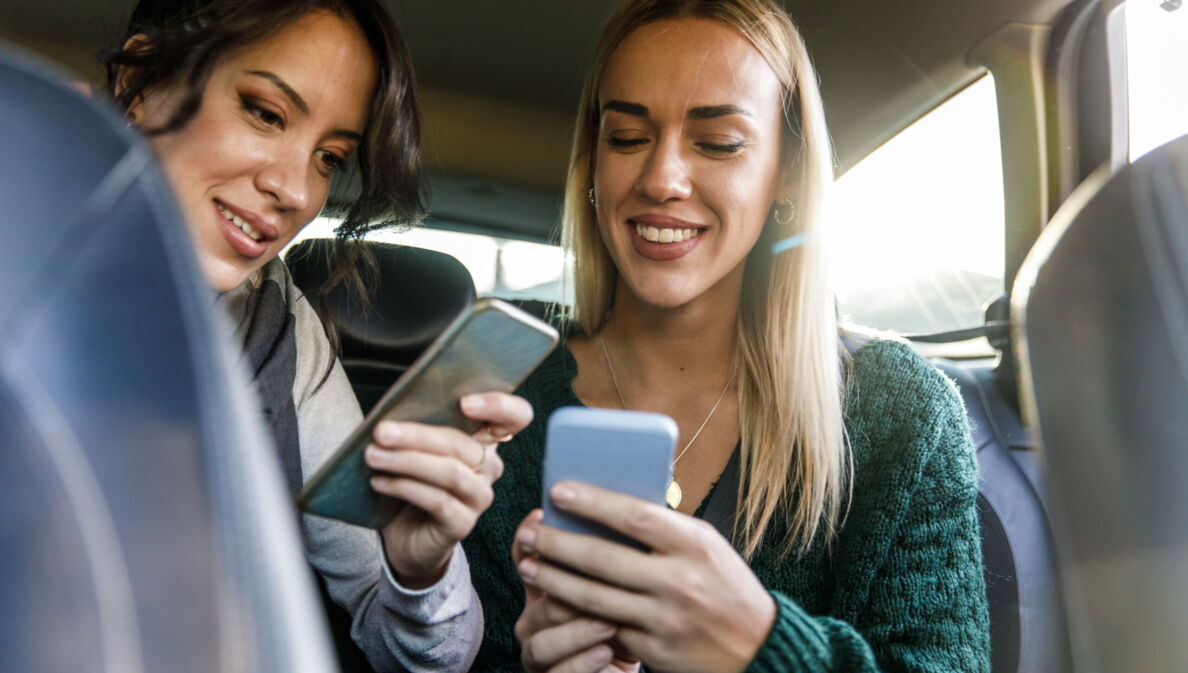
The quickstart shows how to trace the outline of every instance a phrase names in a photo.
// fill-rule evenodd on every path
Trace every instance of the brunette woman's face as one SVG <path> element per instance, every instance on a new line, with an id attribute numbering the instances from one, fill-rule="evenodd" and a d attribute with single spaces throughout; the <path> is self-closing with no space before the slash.
<path id="1" fill-rule="evenodd" d="M 626 288 L 645 304 L 674 309 L 704 296 L 738 302 L 746 257 L 758 239 L 771 207 L 787 182 L 780 168 L 783 125 L 780 82 L 760 53 L 736 30 L 718 21 L 694 18 L 656 21 L 633 30 L 614 51 L 599 82 L 600 129 L 595 156 L 594 183 L 600 232 Z"/>
<path id="2" fill-rule="evenodd" d="M 209 283 L 219 292 L 234 288 L 281 251 L 323 208 L 333 176 L 361 141 L 377 79 L 376 58 L 356 25 L 328 11 L 312 12 L 269 38 L 227 54 L 213 69 L 197 114 L 180 131 L 152 136 L 150 141 L 172 186 L 195 241 L 200 265 Z M 134 122 L 145 128 L 160 127 L 169 121 L 181 97 L 180 86 L 156 88 L 130 109 Z"/>

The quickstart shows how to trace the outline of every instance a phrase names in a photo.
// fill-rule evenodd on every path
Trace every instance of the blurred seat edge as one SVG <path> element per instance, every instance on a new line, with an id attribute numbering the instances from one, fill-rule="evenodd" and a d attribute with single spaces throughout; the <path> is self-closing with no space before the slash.
<path id="1" fill-rule="evenodd" d="M 0 669 L 28 671 L 327 671 L 334 667 L 298 536 L 295 511 L 283 494 L 278 465 L 230 331 L 198 269 L 185 227 L 148 147 L 106 102 L 86 99 L 49 66 L 0 43 L 0 130 L 7 150 L 0 162 L 0 430 L 5 467 L 0 476 L 0 570 L 6 579 L 0 598 Z"/>

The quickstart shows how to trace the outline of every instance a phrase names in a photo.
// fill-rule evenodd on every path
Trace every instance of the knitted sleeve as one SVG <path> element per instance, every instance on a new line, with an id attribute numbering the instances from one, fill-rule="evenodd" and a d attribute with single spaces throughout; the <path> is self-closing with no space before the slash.
<path id="1" fill-rule="evenodd" d="M 962 401 L 950 382 L 904 344 L 881 342 L 862 349 L 855 357 L 857 390 L 846 412 L 859 420 L 850 427 L 856 462 L 854 505 L 834 554 L 835 590 L 829 617 L 811 616 L 787 596 L 773 591 L 779 611 L 775 625 L 747 671 L 857 671 L 984 672 L 989 670 L 989 631 L 976 508 L 977 468 Z"/>

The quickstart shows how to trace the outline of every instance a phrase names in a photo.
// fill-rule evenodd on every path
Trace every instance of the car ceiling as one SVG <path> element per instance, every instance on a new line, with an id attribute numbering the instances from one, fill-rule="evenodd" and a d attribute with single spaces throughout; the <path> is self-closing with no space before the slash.
<path id="1" fill-rule="evenodd" d="M 405 33 L 417 72 L 424 111 L 427 164 L 434 173 L 487 181 L 493 184 L 557 195 L 565 174 L 572 117 L 584 68 L 601 26 L 617 0 L 503 0 L 494 3 L 469 0 L 386 0 Z M 918 0 L 906 3 L 869 0 L 785 0 L 790 12 L 800 24 L 818 69 L 840 173 L 898 131 L 981 75 L 981 70 L 966 63 L 966 54 L 980 39 L 1007 23 L 1052 24 L 1069 0 Z M 131 3 L 96 0 L 42 0 L 0 4 L 0 37 L 49 54 L 92 81 L 101 80 L 91 54 L 117 39 Z"/>

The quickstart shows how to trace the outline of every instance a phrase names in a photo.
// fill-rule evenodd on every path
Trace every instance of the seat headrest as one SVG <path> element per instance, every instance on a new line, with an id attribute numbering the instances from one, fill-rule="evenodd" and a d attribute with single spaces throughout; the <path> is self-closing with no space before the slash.
<path id="1" fill-rule="evenodd" d="M 378 273 L 371 287 L 371 306 L 367 309 L 340 284 L 325 297 L 324 318 L 332 320 L 341 338 L 343 360 L 370 360 L 407 365 L 419 355 L 475 296 L 473 280 L 465 267 L 456 259 L 446 254 L 420 248 L 373 242 L 363 242 L 374 256 Z M 293 246 L 285 257 L 295 283 L 319 310 L 319 291 L 329 274 L 334 241 L 330 239 L 309 239 Z"/>

